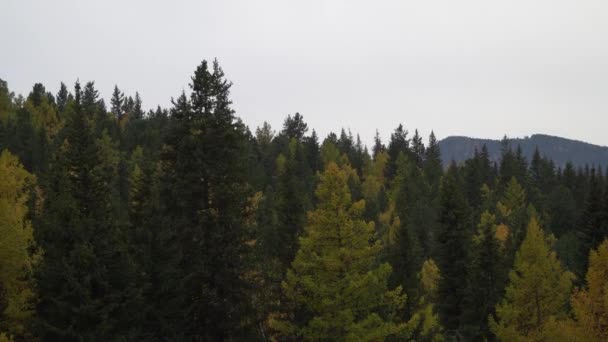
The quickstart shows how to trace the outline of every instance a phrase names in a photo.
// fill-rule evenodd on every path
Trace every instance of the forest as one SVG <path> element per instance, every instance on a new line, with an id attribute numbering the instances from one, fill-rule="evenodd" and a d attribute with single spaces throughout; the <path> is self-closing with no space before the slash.
<path id="1" fill-rule="evenodd" d="M 299 113 L 287 115 L 282 126 L 249 128 L 233 110 L 230 94 L 231 83 L 217 61 L 202 61 L 195 69 L 187 90 L 172 99 L 172 107 L 144 111 L 140 94 L 125 94 L 116 86 L 107 105 L 92 81 L 63 84 L 55 95 L 37 82 L 26 97 L 12 93 L 5 81 L 0 80 L 0 341 L 560 341 L 608 341 L 608 171 L 598 166 L 557 165 L 538 149 L 528 161 L 521 148 L 504 138 L 499 162 L 491 161 L 485 145 L 466 161 L 443 166 L 436 136 L 422 137 L 415 128 L 398 123 L 386 142 L 377 134 L 370 149 L 346 128 L 321 138 Z"/>

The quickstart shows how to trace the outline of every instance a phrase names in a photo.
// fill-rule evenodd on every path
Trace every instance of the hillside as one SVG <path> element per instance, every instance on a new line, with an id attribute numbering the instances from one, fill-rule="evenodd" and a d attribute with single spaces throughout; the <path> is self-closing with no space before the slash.
<path id="1" fill-rule="evenodd" d="M 515 149 L 519 145 L 529 161 L 537 146 L 541 153 L 553 160 L 557 166 L 563 166 L 568 161 L 572 161 L 575 166 L 594 165 L 600 165 L 605 169 L 608 165 L 608 147 L 594 145 L 579 141 L 541 134 L 536 134 L 529 137 L 522 138 L 510 139 L 511 146 Z M 447 164 L 451 161 L 461 162 L 473 156 L 475 148 L 480 149 L 485 144 L 493 161 L 499 160 L 501 151 L 501 140 L 480 139 L 456 136 L 444 138 L 439 143 L 441 150 L 443 163 Z"/>

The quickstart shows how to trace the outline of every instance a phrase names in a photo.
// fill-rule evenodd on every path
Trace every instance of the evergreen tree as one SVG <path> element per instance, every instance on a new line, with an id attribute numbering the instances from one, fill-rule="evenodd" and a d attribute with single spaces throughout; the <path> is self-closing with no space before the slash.
<path id="1" fill-rule="evenodd" d="M 514 341 L 543 340 L 552 333 L 554 321 L 564 318 L 566 313 L 565 309 L 570 293 L 574 277 L 572 273 L 563 270 L 555 252 L 551 251 L 549 239 L 540 227 L 536 219 L 532 218 L 528 226 L 526 237 L 517 254 L 513 268 L 509 275 L 509 284 L 502 302 L 496 307 L 497 322 L 490 316 L 490 328 L 500 341 Z"/>
<path id="2" fill-rule="evenodd" d="M 291 315 L 275 320 L 274 327 L 284 336 L 298 339 L 311 340 L 362 341 L 383 340 L 389 336 L 398 334 L 405 326 L 395 321 L 395 316 L 405 300 L 400 287 L 389 292 L 387 285 L 392 268 L 387 264 L 376 265 L 375 261 L 381 247 L 378 241 L 373 242 L 374 230 L 374 223 L 367 223 L 360 218 L 365 206 L 363 201 L 352 203 L 347 184 L 347 175 L 335 163 L 330 163 L 323 174 L 316 192 L 319 203 L 317 209 L 309 213 L 309 218 L 305 233 L 301 240 L 300 248 L 283 285 L 286 296 L 291 304 L 300 310 L 299 315 Z"/>
<path id="3" fill-rule="evenodd" d="M 118 339 L 132 337 L 128 306 L 130 283 L 132 271 L 126 251 L 124 237 L 116 222 L 116 204 L 112 199 L 111 181 L 116 178 L 114 162 L 106 159 L 110 154 L 93 136 L 91 118 L 86 117 L 80 105 L 80 90 L 77 82 L 75 90 L 75 100 L 71 109 L 71 115 L 63 133 L 63 142 L 53 161 L 45 192 L 47 196 L 43 210 L 43 217 L 36 231 L 36 239 L 44 251 L 44 256 L 36 275 L 40 299 L 37 304 L 38 328 L 41 340 L 65 340 Z"/>
<path id="4" fill-rule="evenodd" d="M 374 146 L 372 152 L 373 152 L 372 156 L 375 161 L 377 155 L 382 152 L 386 151 L 386 148 L 384 144 L 383 144 L 380 136 L 378 131 L 377 129 L 374 138 Z"/>
<path id="5" fill-rule="evenodd" d="M 294 138 L 299 141 L 301 141 L 308 130 L 308 125 L 303 121 L 303 116 L 296 112 L 293 117 L 289 114 L 285 121 L 280 135 L 282 135 L 288 138 L 288 141 Z"/>
<path id="6" fill-rule="evenodd" d="M 425 151 L 425 156 L 423 166 L 424 173 L 431 187 L 434 197 L 438 195 L 440 180 L 443 174 L 443 170 L 441 158 L 441 154 L 439 146 L 436 138 L 433 131 L 429 137 L 429 142 Z"/>
<path id="7" fill-rule="evenodd" d="M 122 107 L 124 99 L 124 93 L 120 91 L 117 85 L 115 85 L 112 95 L 111 100 L 111 111 L 119 121 L 122 119 L 123 113 L 123 109 Z"/>
<path id="8" fill-rule="evenodd" d="M 586 201 L 585 210 L 582 217 L 581 227 L 578 232 L 582 245 L 579 251 L 579 269 L 577 274 L 584 275 L 587 269 L 588 256 L 590 251 L 597 248 L 602 241 L 608 237 L 608 223 L 604 213 L 603 192 L 599 184 L 599 180 L 595 170 L 591 168 L 589 182 L 589 191 Z"/>
<path id="9" fill-rule="evenodd" d="M 469 209 L 462 191 L 463 188 L 458 169 L 454 163 L 448 169 L 442 181 L 440 197 L 439 228 L 436 238 L 437 242 L 436 260 L 442 275 L 439 283 L 438 296 L 438 309 L 444 327 L 451 332 L 460 327 L 464 306 L 467 284 L 467 274 L 469 262 L 470 244 L 472 233 Z"/>
<path id="10" fill-rule="evenodd" d="M 201 341 L 235 339 L 243 334 L 247 307 L 243 274 L 247 266 L 248 246 L 246 242 L 245 220 L 250 191 L 246 183 L 246 166 L 243 161 L 246 141 L 244 128 L 236 118 L 229 98 L 230 82 L 225 79 L 223 71 L 215 60 L 210 68 L 204 60 L 196 69 L 190 85 L 192 92 L 189 100 L 183 93 L 174 103 L 171 118 L 171 125 L 165 141 L 165 147 L 162 153 L 164 228 L 160 236 L 163 249 L 168 256 L 159 267 L 159 277 L 163 284 L 157 295 L 160 299 L 157 311 L 162 313 L 163 324 L 160 328 L 159 337 L 164 339 Z"/>
<path id="11" fill-rule="evenodd" d="M 387 152 L 389 156 L 389 159 L 386 170 L 386 177 L 390 182 L 396 174 L 397 170 L 397 161 L 400 154 L 403 153 L 409 157 L 411 152 L 410 149 L 410 142 L 407 137 L 408 131 L 404 129 L 403 125 L 401 123 L 391 135 Z"/>
<path id="12" fill-rule="evenodd" d="M 58 110 L 60 113 L 64 111 L 68 101 L 69 97 L 69 93 L 66 86 L 63 82 L 61 82 L 59 91 L 57 94 L 56 99 Z"/>
<path id="13" fill-rule="evenodd" d="M 133 119 L 138 120 L 142 119 L 144 115 L 144 112 L 142 108 L 142 101 L 140 96 L 138 92 L 136 92 L 135 95 L 133 110 Z"/>

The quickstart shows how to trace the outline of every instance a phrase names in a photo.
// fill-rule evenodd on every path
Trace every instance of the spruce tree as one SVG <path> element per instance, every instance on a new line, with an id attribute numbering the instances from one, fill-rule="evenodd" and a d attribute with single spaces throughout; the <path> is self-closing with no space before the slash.
<path id="1" fill-rule="evenodd" d="M 122 118 L 123 114 L 123 110 L 122 106 L 124 99 L 124 95 L 119 89 L 117 85 L 115 85 L 112 95 L 111 100 L 111 112 L 114 114 L 119 122 Z"/>
<path id="2" fill-rule="evenodd" d="M 462 183 L 457 166 L 453 163 L 448 169 L 442 180 L 440 197 L 439 228 L 436 237 L 436 260 L 441 273 L 438 292 L 438 309 L 444 327 L 449 331 L 457 330 L 460 326 L 467 286 L 467 273 L 469 265 L 470 244 L 472 233 L 469 209 L 464 196 Z"/>
<path id="3" fill-rule="evenodd" d="M 66 86 L 63 82 L 61 82 L 59 91 L 57 94 L 56 99 L 58 111 L 61 113 L 64 111 L 65 107 L 67 104 L 69 96 L 69 93 Z"/>
<path id="4" fill-rule="evenodd" d="M 591 168 L 589 182 L 589 190 L 581 222 L 581 226 L 578 232 L 582 245 L 579 251 L 579 269 L 577 274 L 582 277 L 587 271 L 588 256 L 590 251 L 597 248 L 602 241 L 608 237 L 608 221 L 605 216 L 605 207 L 603 201 L 603 192 L 599 184 L 599 180 L 595 170 Z"/>
<path id="5" fill-rule="evenodd" d="M 80 90 L 78 82 L 75 89 L 75 101 L 71 104 L 69 121 L 61 134 L 63 141 L 53 160 L 45 189 L 46 198 L 41 219 L 36 231 L 36 239 L 44 251 L 44 258 L 37 270 L 36 276 L 40 299 L 37 303 L 38 331 L 42 340 L 80 340 L 129 338 L 132 329 L 128 306 L 132 271 L 124 243 L 124 238 L 116 220 L 116 204 L 112 197 L 111 180 L 116 178 L 114 163 L 106 159 L 109 155 L 94 137 L 92 118 L 86 115 L 80 102 Z"/>
<path id="6" fill-rule="evenodd" d="M 245 284 L 242 276 L 247 266 L 248 245 L 246 245 L 245 212 L 250 193 L 246 180 L 246 165 L 243 161 L 246 141 L 244 128 L 234 115 L 229 97 L 231 83 L 225 79 L 224 73 L 216 60 L 211 67 L 204 61 L 196 68 L 190 87 L 192 91 L 189 99 L 183 94 L 174 102 L 169 129 L 162 154 L 162 195 L 164 211 L 163 230 L 160 234 L 162 248 L 168 257 L 159 268 L 159 277 L 162 284 L 157 295 L 160 300 L 157 310 L 162 315 L 163 325 L 159 334 L 161 339 L 202 341 L 235 339 L 243 334 L 247 301 L 245 297 Z"/>

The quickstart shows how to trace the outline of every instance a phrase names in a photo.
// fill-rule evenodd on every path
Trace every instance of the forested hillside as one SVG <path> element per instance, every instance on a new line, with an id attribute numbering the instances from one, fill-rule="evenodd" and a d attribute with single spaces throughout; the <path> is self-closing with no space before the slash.
<path id="1" fill-rule="evenodd" d="M 442 158 L 446 167 L 451 161 L 462 162 L 474 156 L 475 149 L 480 150 L 482 146 L 486 145 L 490 158 L 494 162 L 500 160 L 503 146 L 507 145 L 514 149 L 520 148 L 524 156 L 529 160 L 533 157 L 534 153 L 538 149 L 541 155 L 552 160 L 556 165 L 563 168 L 569 161 L 576 167 L 584 167 L 587 165 L 592 165 L 597 167 L 608 168 L 608 147 L 589 144 L 579 141 L 541 134 L 536 134 L 529 137 L 510 139 L 505 137 L 501 140 L 478 139 L 466 137 L 460 137 L 454 136 L 442 139 L 439 143 L 442 153 Z"/>
<path id="2" fill-rule="evenodd" d="M 62 84 L 55 95 L 37 83 L 26 97 L 13 94 L 4 80 L 0 84 L 0 341 L 516 341 L 607 341 L 608 333 L 608 179 L 605 156 L 566 162 L 538 141 L 548 137 L 535 136 L 530 139 L 541 150 L 530 153 L 525 144 L 477 145 L 470 156 L 460 151 L 442 151 L 435 136 L 421 137 L 415 128 L 398 125 L 385 142 L 377 135 L 369 151 L 358 136 L 344 130 L 320 137 L 298 112 L 286 117 L 281 127 L 247 127 L 233 110 L 230 94 L 231 83 L 218 63 L 204 61 L 194 69 L 187 93 L 174 94 L 171 107 L 145 111 L 140 94 L 124 94 L 117 86 L 108 102 L 101 99 L 93 81 Z M 441 155 L 454 157 L 459 163 L 442 164 Z"/>

